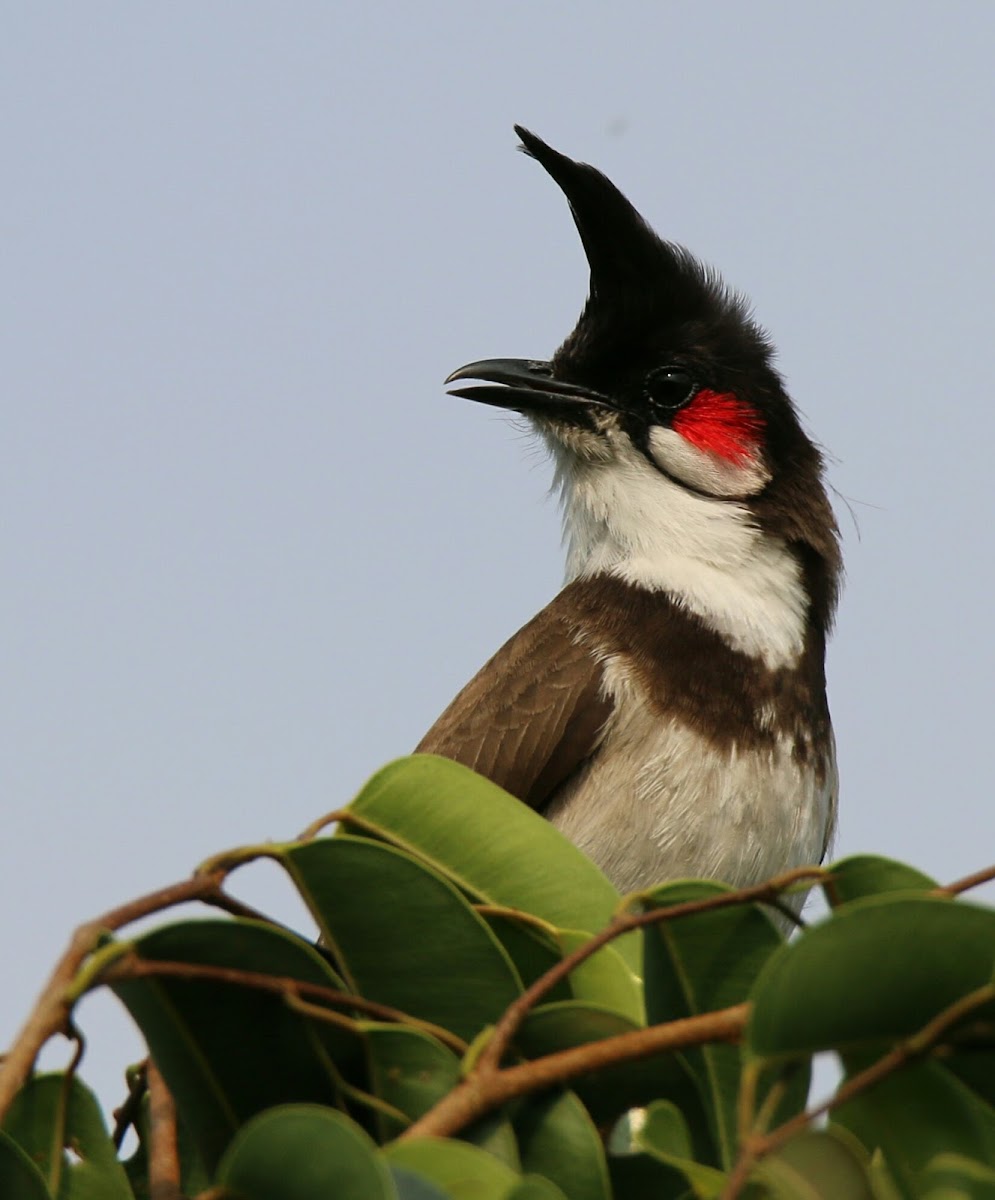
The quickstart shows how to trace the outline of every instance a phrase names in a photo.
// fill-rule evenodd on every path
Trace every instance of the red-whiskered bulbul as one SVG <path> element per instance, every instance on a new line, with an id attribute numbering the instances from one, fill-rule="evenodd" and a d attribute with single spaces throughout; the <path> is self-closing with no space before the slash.
<path id="1" fill-rule="evenodd" d="M 540 811 L 596 863 L 623 893 L 675 878 L 706 877 L 743 887 L 792 867 L 821 861 L 834 830 L 837 792 L 834 744 L 825 691 L 824 655 L 842 573 L 838 531 L 822 480 L 822 455 L 806 434 L 772 361 L 772 346 L 741 298 L 686 250 L 659 238 L 604 174 L 557 152 L 524 128 L 516 127 L 526 153 L 542 165 L 566 196 L 590 266 L 590 293 L 576 327 L 550 361 L 494 358 L 463 365 L 445 381 L 483 381 L 450 393 L 524 414 L 553 457 L 567 544 L 567 583 L 557 597 L 510 639 L 463 689 L 416 748 L 467 764 Z"/>

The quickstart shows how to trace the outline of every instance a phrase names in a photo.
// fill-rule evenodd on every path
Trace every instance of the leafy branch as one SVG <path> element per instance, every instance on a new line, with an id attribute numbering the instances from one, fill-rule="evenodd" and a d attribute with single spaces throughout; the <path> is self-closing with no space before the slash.
<path id="1" fill-rule="evenodd" d="M 384 768 L 348 809 L 332 811 L 296 842 L 245 847 L 213 857 L 193 876 L 86 921 L 73 936 L 0 1070 L 0 1193 L 48 1200 L 85 1168 L 109 1198 L 262 1195 L 267 1172 L 305 1143 L 318 1197 L 349 1190 L 361 1175 L 371 1200 L 399 1200 L 410 1174 L 448 1198 L 453 1178 L 472 1179 L 483 1196 L 516 1200 L 522 1174 L 545 1182 L 534 1195 L 636 1200 L 688 1192 L 734 1200 L 748 1184 L 766 1196 L 871 1194 L 868 1154 L 916 1200 L 932 1181 L 987 1179 L 983 1147 L 995 1144 L 995 1092 L 985 1071 L 993 1045 L 995 913 L 960 897 L 995 876 L 987 867 L 943 888 L 914 868 L 870 855 L 793 871 L 737 892 L 701 880 L 670 884 L 624 898 L 546 822 L 482 778 L 444 760 L 419 755 Z M 106 985 L 122 1000 L 146 1037 L 151 1056 L 133 1078 L 112 1142 L 77 1071 L 84 1045 L 73 1011 L 83 994 Z M 224 890 L 232 870 L 263 855 L 284 868 L 322 933 L 318 948 Z M 861 1052 L 836 1094 L 809 1107 L 808 1070 L 813 1053 Z M 945 1134 L 911 1136 L 899 1071 L 918 1083 L 916 1112 L 952 1104 L 963 1119 L 938 1123 Z M 776 929 L 794 916 L 790 894 L 821 887 L 831 912 L 787 943 Z M 134 937 L 114 938 L 131 922 L 193 901 L 235 919 L 178 920 Z M 75 1041 L 73 1063 L 59 1076 L 31 1076 L 41 1046 L 59 1034 Z M 142 1151 L 123 1168 L 117 1152 L 129 1124 L 138 1130 Z M 636 1106 L 644 1121 L 618 1124 Z M 866 1046 L 881 1047 L 868 1065 Z"/>

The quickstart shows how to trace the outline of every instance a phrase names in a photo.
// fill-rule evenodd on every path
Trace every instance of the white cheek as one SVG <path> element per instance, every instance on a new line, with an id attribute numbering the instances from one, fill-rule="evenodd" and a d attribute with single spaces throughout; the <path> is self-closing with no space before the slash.
<path id="1" fill-rule="evenodd" d="M 648 441 L 650 453 L 657 464 L 666 474 L 700 492 L 719 497 L 749 496 L 758 493 L 769 481 L 770 475 L 760 457 L 747 456 L 740 462 L 732 462 L 714 453 L 696 448 L 676 431 L 655 425 L 650 431 Z"/>

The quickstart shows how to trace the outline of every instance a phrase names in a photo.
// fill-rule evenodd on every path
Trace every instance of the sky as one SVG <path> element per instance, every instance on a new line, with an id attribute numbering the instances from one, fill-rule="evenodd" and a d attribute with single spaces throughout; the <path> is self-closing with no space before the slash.
<path id="1" fill-rule="evenodd" d="M 828 666 L 842 780 L 838 853 L 883 852 L 949 882 L 995 859 L 995 816 L 989 793 L 993 682 L 992 326 L 995 321 L 994 7 L 984 3 L 635 2 L 372 5 L 234 0 L 209 4 L 43 3 L 7 7 L 0 46 L 2 436 L 0 440 L 0 792 L 5 820 L 0 855 L 5 983 L 0 996 L 0 1043 L 9 1041 L 74 927 L 86 917 L 188 874 L 203 857 L 234 845 L 291 838 L 317 815 L 345 803 L 381 764 L 411 749 L 463 682 L 560 587 L 563 563 L 548 463 L 512 418 L 445 395 L 441 380 L 457 365 L 484 357 L 548 357 L 572 326 L 586 294 L 587 266 L 561 194 L 538 167 L 515 152 L 515 121 L 609 174 L 663 236 L 687 245 L 750 296 L 809 429 L 828 452 L 849 576 Z M 90 1044 L 82 1072 L 109 1104 L 122 1098 L 121 1070 L 141 1046 L 110 997 L 94 998 L 79 1013 Z M 284 919 L 295 919 L 291 891 L 275 868 L 252 867 L 234 877 L 233 890 Z"/>

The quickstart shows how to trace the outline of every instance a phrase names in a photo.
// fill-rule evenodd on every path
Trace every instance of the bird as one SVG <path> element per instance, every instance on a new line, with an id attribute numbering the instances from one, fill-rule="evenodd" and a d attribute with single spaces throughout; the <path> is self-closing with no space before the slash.
<path id="1" fill-rule="evenodd" d="M 589 292 L 576 326 L 549 360 L 498 358 L 469 362 L 448 376 L 449 394 L 521 414 L 548 451 L 562 510 L 567 576 L 562 590 L 500 648 L 447 707 L 415 749 L 466 764 L 542 814 L 596 864 L 623 895 L 684 878 L 711 879 L 740 889 L 825 857 L 835 832 L 838 790 L 835 744 L 826 693 L 825 654 L 842 580 L 839 532 L 824 480 L 824 455 L 805 429 L 774 362 L 774 347 L 743 296 L 684 248 L 658 236 L 616 186 L 600 171 L 555 150 L 530 131 L 516 125 L 521 150 L 538 162 L 565 195 L 590 268 Z"/>

